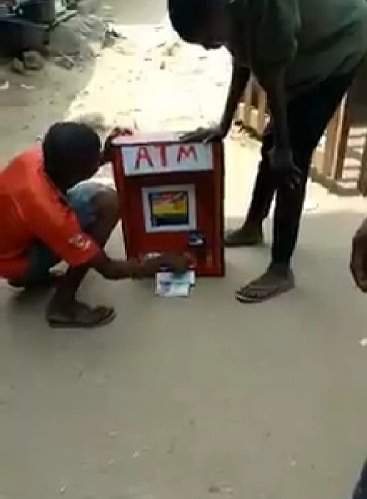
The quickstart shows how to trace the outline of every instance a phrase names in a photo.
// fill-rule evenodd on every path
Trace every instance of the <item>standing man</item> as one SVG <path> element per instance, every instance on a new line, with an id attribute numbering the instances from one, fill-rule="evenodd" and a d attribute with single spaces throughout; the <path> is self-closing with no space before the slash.
<path id="1" fill-rule="evenodd" d="M 226 237 L 227 246 L 257 245 L 263 242 L 263 221 L 268 216 L 272 199 L 276 198 L 271 265 L 261 277 L 236 292 L 236 299 L 248 303 L 261 302 L 294 288 L 294 282 L 291 261 L 297 240 L 309 169 L 313 152 L 334 112 L 351 84 L 357 69 L 367 51 L 367 0 L 169 0 L 169 14 L 174 28 L 185 41 L 202 45 L 209 50 L 225 46 L 233 57 L 232 80 L 223 117 L 219 125 L 212 129 L 200 129 L 184 136 L 183 140 L 209 141 L 224 138 L 230 128 L 233 116 L 252 72 L 267 94 L 272 119 L 263 138 L 261 162 L 250 208 L 244 225 Z"/>

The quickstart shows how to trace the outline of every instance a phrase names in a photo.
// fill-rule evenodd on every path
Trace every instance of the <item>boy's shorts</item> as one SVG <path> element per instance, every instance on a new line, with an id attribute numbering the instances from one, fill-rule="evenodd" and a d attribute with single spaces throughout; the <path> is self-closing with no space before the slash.
<path id="1" fill-rule="evenodd" d="M 90 182 L 84 182 L 74 187 L 67 192 L 67 199 L 70 206 L 75 212 L 78 218 L 82 230 L 85 231 L 96 221 L 96 212 L 93 204 L 93 200 L 97 194 L 106 188 L 101 184 Z M 41 281 L 47 277 L 51 268 L 61 261 L 47 246 L 40 242 L 36 242 L 31 249 L 29 255 L 29 260 L 30 264 L 28 272 L 24 278 L 26 282 L 37 282 Z"/>

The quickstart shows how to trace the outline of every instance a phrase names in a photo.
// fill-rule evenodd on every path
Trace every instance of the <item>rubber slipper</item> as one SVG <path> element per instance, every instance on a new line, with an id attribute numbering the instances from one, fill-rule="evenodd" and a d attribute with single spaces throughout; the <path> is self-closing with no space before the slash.
<path id="1" fill-rule="evenodd" d="M 254 235 L 249 235 L 245 236 L 237 231 L 232 232 L 230 231 L 225 234 L 224 242 L 226 247 L 229 248 L 250 247 L 255 246 L 260 246 L 264 244 L 264 237 L 262 233 Z"/>
<path id="2" fill-rule="evenodd" d="M 235 293 L 236 300 L 242 303 L 254 304 L 263 302 L 287 292 L 294 288 L 294 283 L 285 280 L 283 284 L 279 284 L 275 287 L 270 286 L 261 288 L 257 288 L 267 294 L 262 296 L 257 297 L 249 296 L 245 293 L 251 288 L 251 284 L 239 290 Z"/>

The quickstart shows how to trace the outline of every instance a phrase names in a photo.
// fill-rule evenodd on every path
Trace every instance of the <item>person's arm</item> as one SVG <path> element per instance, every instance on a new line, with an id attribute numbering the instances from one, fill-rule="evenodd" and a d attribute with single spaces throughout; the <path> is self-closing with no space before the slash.
<path id="1" fill-rule="evenodd" d="M 298 184 L 299 172 L 294 164 L 290 141 L 287 114 L 287 99 L 285 87 L 285 68 L 280 68 L 273 70 L 270 74 L 263 76 L 261 83 L 267 94 L 274 132 L 274 146 L 270 153 L 270 162 L 276 174 L 285 175 L 291 174 L 292 179 L 291 184 Z"/>
<path id="2" fill-rule="evenodd" d="M 181 273 L 186 271 L 188 266 L 188 260 L 185 255 L 165 254 L 152 258 L 146 259 L 140 262 L 136 259 L 124 260 L 116 260 L 109 258 L 103 251 L 88 264 L 106 279 L 113 280 L 120 280 L 128 278 L 137 278 L 154 276 L 162 267 L 166 267 L 170 270 L 177 273 Z"/>
<path id="3" fill-rule="evenodd" d="M 208 142 L 223 139 L 227 134 L 231 126 L 232 121 L 239 102 L 242 96 L 250 76 L 250 71 L 248 68 L 240 66 L 233 60 L 232 76 L 226 103 L 224 112 L 220 123 L 217 127 L 206 129 L 200 128 L 196 131 L 185 134 L 182 137 L 182 141 L 187 142 Z"/>
<path id="4" fill-rule="evenodd" d="M 238 105 L 241 98 L 244 92 L 246 86 L 249 80 L 250 75 L 250 71 L 248 68 L 239 66 L 234 59 L 233 63 L 232 76 L 230 86 L 228 94 L 225 108 L 219 127 L 226 136 L 231 126 L 232 121 Z"/>
<path id="5" fill-rule="evenodd" d="M 287 115 L 286 73 L 297 55 L 298 45 L 298 36 L 302 24 L 298 0 L 259 0 L 255 1 L 251 51 L 251 60 L 252 68 L 259 82 L 267 94 L 274 129 L 275 139 L 274 147 L 270 154 L 270 162 L 276 173 L 285 174 L 295 171 L 291 149 Z"/>
<path id="6" fill-rule="evenodd" d="M 285 86 L 285 68 L 280 68 L 263 77 L 261 82 L 267 95 L 270 110 L 274 126 L 275 147 L 279 150 L 285 151 L 290 149 L 290 144 L 287 114 L 287 100 Z"/>

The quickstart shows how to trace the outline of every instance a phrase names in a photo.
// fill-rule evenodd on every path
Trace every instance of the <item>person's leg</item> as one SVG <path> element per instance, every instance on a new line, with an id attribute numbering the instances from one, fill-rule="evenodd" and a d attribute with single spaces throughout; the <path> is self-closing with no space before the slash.
<path id="1" fill-rule="evenodd" d="M 354 491 L 353 498 L 354 499 L 367 499 L 367 463 L 366 461 L 363 468 L 361 473 L 360 478 Z"/>
<path id="2" fill-rule="evenodd" d="M 89 267 L 70 268 L 65 275 L 59 282 L 54 295 L 49 304 L 47 311 L 47 319 L 52 327 L 92 327 L 105 324 L 114 318 L 113 308 L 101 307 L 92 308 L 77 301 L 76 296 L 79 287 L 87 272 Z M 94 184 L 84 184 L 75 188 L 74 192 L 69 193 L 69 201 L 75 207 L 84 230 L 103 248 L 108 240 L 119 219 L 119 205 L 117 193 L 112 189 Z"/>
<path id="3" fill-rule="evenodd" d="M 263 222 L 268 215 L 275 191 L 275 183 L 269 167 L 269 163 L 268 154 L 273 146 L 273 134 L 271 125 L 269 124 L 265 131 L 263 136 L 261 153 L 262 157 L 259 167 L 258 173 L 254 188 L 251 204 L 245 221 L 242 226 L 238 229 L 227 233 L 225 239 L 225 243 L 227 247 L 253 246 L 258 245 L 263 243 Z"/>
<path id="4" fill-rule="evenodd" d="M 41 242 L 35 242 L 27 256 L 29 263 L 29 267 L 25 275 L 21 278 L 9 280 L 10 285 L 16 288 L 31 289 L 35 288 L 52 286 L 57 280 L 57 274 L 51 274 L 50 270 L 60 261 L 55 254 Z"/>
<path id="5" fill-rule="evenodd" d="M 294 277 L 290 265 L 298 235 L 300 219 L 302 211 L 309 168 L 313 152 L 319 141 L 328 123 L 351 83 L 353 79 L 353 74 L 330 78 L 309 92 L 294 99 L 290 102 L 288 109 L 288 120 L 291 144 L 295 163 L 302 173 L 302 181 L 298 189 L 292 190 L 286 185 L 279 186 L 277 190 L 274 224 L 274 237 L 272 253 L 272 261 L 267 271 L 259 278 L 237 292 L 236 296 L 239 301 L 246 302 L 257 302 L 262 301 L 294 288 Z"/>
<path id="6" fill-rule="evenodd" d="M 25 275 L 21 278 L 9 281 L 9 284 L 17 288 L 31 289 L 44 286 L 48 287 L 54 285 L 60 276 L 50 273 L 51 269 L 61 261 L 42 241 L 35 241 L 27 256 L 29 262 L 29 266 Z M 70 205 L 76 213 L 82 229 L 87 231 L 95 222 L 95 209 L 92 201 L 96 194 L 107 189 L 104 186 L 91 182 L 80 184 L 69 191 L 68 196 L 68 201 Z"/>

